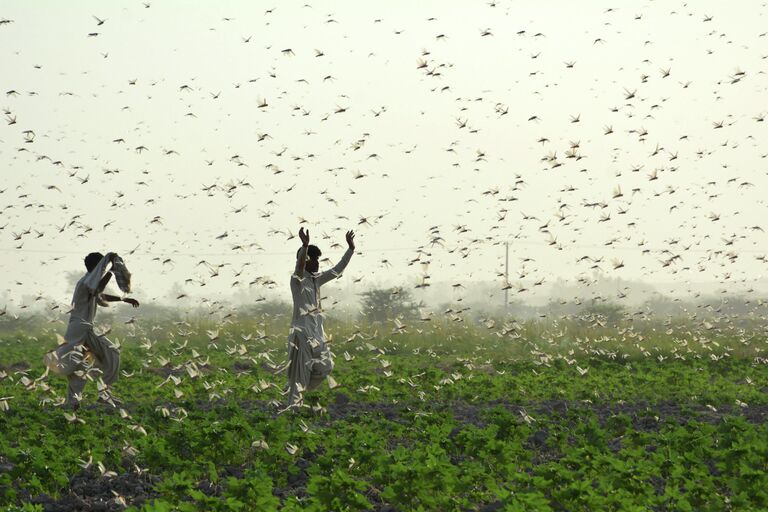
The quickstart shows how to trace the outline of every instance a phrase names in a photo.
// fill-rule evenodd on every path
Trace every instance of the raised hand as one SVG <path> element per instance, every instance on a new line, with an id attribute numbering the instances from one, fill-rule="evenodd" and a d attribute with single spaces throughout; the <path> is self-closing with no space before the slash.
<path id="1" fill-rule="evenodd" d="M 302 226 L 299 230 L 299 236 L 304 246 L 308 246 L 310 238 L 309 237 L 309 231 L 307 228 L 306 232 Z"/>
<path id="2" fill-rule="evenodd" d="M 351 230 L 346 233 L 346 240 L 348 244 L 349 247 L 354 250 L 355 246 L 354 241 L 355 233 Z"/>

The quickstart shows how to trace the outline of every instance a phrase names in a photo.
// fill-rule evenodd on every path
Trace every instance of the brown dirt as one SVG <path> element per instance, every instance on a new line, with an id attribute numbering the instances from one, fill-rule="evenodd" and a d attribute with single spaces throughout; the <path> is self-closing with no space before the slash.
<path id="1" fill-rule="evenodd" d="M 98 472 L 91 468 L 83 471 L 71 478 L 68 492 L 56 499 L 43 495 L 31 498 L 27 501 L 33 504 L 41 504 L 45 512 L 68 512 L 74 510 L 88 512 L 97 512 L 120 511 L 126 509 L 116 499 L 115 492 L 121 496 L 129 506 L 140 506 L 146 501 L 160 496 L 152 488 L 161 480 L 155 476 L 146 473 L 141 475 L 133 472 L 127 472 L 111 478 L 102 477 Z"/>

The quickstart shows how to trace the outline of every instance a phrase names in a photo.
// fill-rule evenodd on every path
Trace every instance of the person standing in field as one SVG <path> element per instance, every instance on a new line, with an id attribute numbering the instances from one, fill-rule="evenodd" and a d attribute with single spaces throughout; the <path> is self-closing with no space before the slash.
<path id="1" fill-rule="evenodd" d="M 303 406 L 303 393 L 317 387 L 331 372 L 334 365 L 330 351 L 327 347 L 323 325 L 323 316 L 320 300 L 320 289 L 322 285 L 340 276 L 348 264 L 354 252 L 354 232 L 350 230 L 346 233 L 347 249 L 340 261 L 331 269 L 318 273 L 319 259 L 322 253 L 316 245 L 309 245 L 309 230 L 299 229 L 299 235 L 302 245 L 297 254 L 295 270 L 291 278 L 290 287 L 293 300 L 293 311 L 288 341 L 288 407 L 293 408 Z"/>
<path id="2" fill-rule="evenodd" d="M 107 302 L 124 302 L 130 304 L 135 308 L 139 307 L 139 302 L 131 298 L 123 298 L 102 293 L 114 273 L 122 291 L 130 291 L 130 274 L 121 258 L 115 253 L 102 254 L 97 252 L 88 254 L 85 258 L 86 274 L 77 282 L 73 295 L 69 321 L 63 344 L 53 351 L 47 353 L 45 357 L 46 366 L 53 372 L 68 377 L 66 404 L 75 410 L 79 408 L 82 393 L 88 378 L 100 379 L 104 383 L 100 387 L 100 400 L 114 405 L 114 400 L 107 388 L 118 378 L 120 359 L 120 352 L 104 335 L 96 336 L 93 324 L 97 305 L 107 306 Z M 107 265 L 111 265 L 111 272 L 107 271 Z"/>

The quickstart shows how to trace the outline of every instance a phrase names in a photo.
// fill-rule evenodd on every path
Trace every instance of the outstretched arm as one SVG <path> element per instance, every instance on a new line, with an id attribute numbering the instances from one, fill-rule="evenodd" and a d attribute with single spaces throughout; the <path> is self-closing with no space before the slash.
<path id="1" fill-rule="evenodd" d="M 300 278 L 304 277 L 303 276 L 306 263 L 307 253 L 309 242 L 309 231 L 304 232 L 303 226 L 299 231 L 299 236 L 302 241 L 302 246 L 300 250 L 297 258 L 295 270 L 294 274 Z"/>
<path id="2" fill-rule="evenodd" d="M 355 246 L 354 241 L 354 232 L 350 230 L 346 234 L 346 238 L 348 245 L 347 250 L 338 263 L 333 268 L 323 272 L 318 276 L 316 281 L 318 286 L 320 286 L 332 280 L 341 276 L 344 269 L 345 269 L 354 253 Z"/>
<path id="3" fill-rule="evenodd" d="M 135 299 L 127 297 L 123 298 L 117 296 L 106 294 L 101 294 L 101 298 L 106 302 L 124 302 L 130 304 L 135 308 L 139 307 L 139 302 Z"/>

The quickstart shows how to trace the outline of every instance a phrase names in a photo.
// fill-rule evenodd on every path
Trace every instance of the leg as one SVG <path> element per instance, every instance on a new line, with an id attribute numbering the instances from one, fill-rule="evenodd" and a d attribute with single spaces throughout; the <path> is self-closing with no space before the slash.
<path id="1" fill-rule="evenodd" d="M 120 357 L 120 353 L 105 336 L 98 336 L 92 335 L 87 338 L 86 342 L 95 359 L 94 364 L 101 372 L 101 377 L 105 384 L 109 385 L 116 381 L 119 375 Z"/>
<path id="2" fill-rule="evenodd" d="M 68 386 L 66 404 L 76 410 L 79 408 L 81 398 L 86 383 L 86 379 L 82 370 L 79 370 L 68 375 Z"/>
<path id="3" fill-rule="evenodd" d="M 54 373 L 67 377 L 68 381 L 67 395 L 65 404 L 77 410 L 86 382 L 86 367 L 83 361 L 83 346 L 78 343 L 67 343 L 69 344 L 60 345 L 57 349 L 46 354 L 44 361 L 47 367 Z"/>
<path id="4" fill-rule="evenodd" d="M 333 370 L 334 364 L 330 351 L 325 343 L 321 342 L 319 349 L 319 357 L 313 360 L 312 370 L 310 376 L 310 381 L 307 389 L 310 390 L 314 389 L 320 385 Z"/>
<path id="5" fill-rule="evenodd" d="M 306 341 L 298 336 L 294 336 L 291 342 L 292 345 L 289 351 L 288 379 L 289 395 L 288 405 L 291 407 L 301 405 L 303 401 L 303 392 L 306 390 L 310 380 L 310 370 L 307 363 L 311 361 L 311 352 Z"/>

